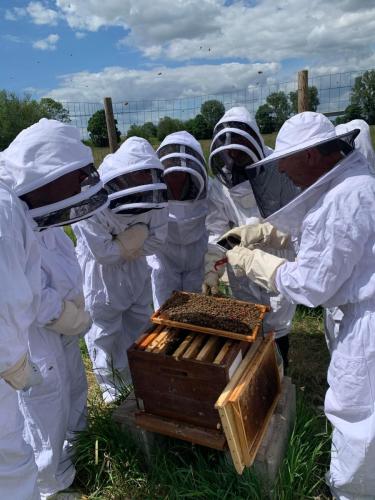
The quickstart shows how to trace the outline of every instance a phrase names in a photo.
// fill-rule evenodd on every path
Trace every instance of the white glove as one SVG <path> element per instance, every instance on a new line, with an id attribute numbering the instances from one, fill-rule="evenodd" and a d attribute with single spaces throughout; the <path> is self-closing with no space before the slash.
<path id="1" fill-rule="evenodd" d="M 246 275 L 251 281 L 273 293 L 278 291 L 275 284 L 275 279 L 277 268 L 286 262 L 286 260 L 267 253 L 259 249 L 252 250 L 238 246 L 227 252 L 228 263 L 232 266 L 236 276 L 241 276 Z"/>
<path id="2" fill-rule="evenodd" d="M 126 260 L 133 260 L 141 256 L 141 252 L 144 244 L 149 235 L 149 231 L 147 225 L 142 223 L 137 223 L 117 235 L 115 238 L 120 247 L 122 257 Z"/>
<path id="3" fill-rule="evenodd" d="M 290 242 L 290 236 L 281 232 L 269 223 L 263 223 L 261 224 L 246 225 L 234 228 L 223 235 L 219 241 L 226 240 L 234 248 L 236 239 L 239 240 L 241 246 L 248 248 L 254 245 L 265 246 L 269 246 L 275 249 L 281 249 L 286 248 Z"/>
<path id="4" fill-rule="evenodd" d="M 64 308 L 59 318 L 47 324 L 46 327 L 57 333 L 70 336 L 78 335 L 82 333 L 86 333 L 91 325 L 92 321 L 88 312 L 84 310 L 84 307 L 79 307 L 72 301 L 65 300 L 64 303 Z"/>
<path id="5" fill-rule="evenodd" d="M 215 263 L 221 259 L 226 255 L 218 249 L 215 251 L 211 250 L 206 253 L 205 258 L 205 274 L 204 281 L 202 285 L 202 292 L 207 295 L 211 294 L 213 295 L 218 294 L 219 290 L 219 280 L 223 274 L 226 266 L 220 266 L 215 270 Z"/>
<path id="6" fill-rule="evenodd" d="M 43 380 L 42 376 L 39 369 L 37 365 L 31 362 L 27 354 L 25 354 L 18 362 L 6 371 L 1 373 L 0 375 L 10 386 L 16 390 L 20 390 L 27 391 L 30 387 L 41 384 Z"/>

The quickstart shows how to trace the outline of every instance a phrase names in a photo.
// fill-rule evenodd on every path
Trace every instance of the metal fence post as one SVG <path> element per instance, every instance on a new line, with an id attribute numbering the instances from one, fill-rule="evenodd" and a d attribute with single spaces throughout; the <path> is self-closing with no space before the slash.
<path id="1" fill-rule="evenodd" d="M 298 113 L 304 112 L 309 110 L 308 83 L 308 70 L 303 70 L 298 72 Z"/>
<path id="2" fill-rule="evenodd" d="M 110 97 L 104 97 L 104 106 L 106 121 L 107 131 L 109 142 L 110 153 L 114 153 L 118 148 L 117 136 L 116 131 L 116 126 L 113 112 L 112 101 Z"/>

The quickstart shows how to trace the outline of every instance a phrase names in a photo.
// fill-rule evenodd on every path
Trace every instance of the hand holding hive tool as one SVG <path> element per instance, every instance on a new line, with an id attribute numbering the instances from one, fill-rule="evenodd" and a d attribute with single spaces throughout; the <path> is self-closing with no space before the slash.
<path id="1" fill-rule="evenodd" d="M 219 292 L 219 281 L 224 272 L 224 268 L 223 265 L 216 265 L 216 263 L 225 259 L 225 255 L 226 249 L 217 245 L 209 245 L 208 251 L 205 256 L 205 274 L 204 281 L 202 285 L 202 293 L 206 295 L 217 295 Z"/>

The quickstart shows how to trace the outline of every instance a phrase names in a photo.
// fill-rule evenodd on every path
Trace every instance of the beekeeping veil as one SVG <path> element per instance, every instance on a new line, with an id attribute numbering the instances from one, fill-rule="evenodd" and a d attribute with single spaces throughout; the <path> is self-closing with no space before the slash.
<path id="1" fill-rule="evenodd" d="M 229 188 L 231 188 L 243 182 L 247 179 L 245 168 L 261 160 L 265 157 L 265 148 L 263 140 L 255 120 L 244 107 L 234 107 L 227 111 L 215 127 L 214 131 L 209 160 L 209 165 L 213 174 L 217 177 L 220 182 Z"/>
<path id="2" fill-rule="evenodd" d="M 374 171 L 375 167 L 375 154 L 371 139 L 370 128 L 368 124 L 364 120 L 356 119 L 349 122 L 342 124 L 336 126 L 336 133 L 337 135 L 357 129 L 359 130 L 359 133 L 355 139 L 355 148 L 367 159 L 371 166 Z"/>
<path id="3" fill-rule="evenodd" d="M 331 121 L 320 113 L 306 112 L 294 116 L 285 122 L 277 135 L 275 150 L 271 155 L 246 169 L 247 174 L 262 217 L 274 224 L 277 216 L 284 208 L 300 199 L 304 201 L 315 192 L 317 187 L 334 177 L 336 168 L 340 168 L 341 161 L 322 170 L 319 175 L 310 182 L 314 174 L 301 159 L 301 151 L 317 149 L 323 156 L 338 152 L 343 159 L 354 150 L 354 140 L 359 130 L 350 131 L 336 136 L 335 128 Z M 285 226 L 275 224 L 281 229 L 286 230 Z M 292 211 L 289 211 L 291 217 L 293 217 Z"/>
<path id="4" fill-rule="evenodd" d="M 94 165 L 91 149 L 82 143 L 77 128 L 58 121 L 43 118 L 37 123 L 27 128 L 21 132 L 1 155 L 1 177 L 15 192 L 22 199 L 29 205 L 31 215 L 36 222 L 39 229 L 69 224 L 88 217 L 105 207 L 107 203 L 107 196 Z M 27 200 L 36 196 L 40 200 L 31 206 Z M 40 190 L 42 187 L 46 198 L 41 200 Z"/>
<path id="5" fill-rule="evenodd" d="M 100 175 L 109 196 L 110 203 L 109 207 L 114 213 L 125 214 L 139 214 L 154 209 L 162 208 L 167 206 L 167 187 L 162 179 L 163 168 L 154 150 L 147 140 L 137 137 L 131 137 L 125 141 L 115 153 L 107 155 L 99 169 Z"/>
<path id="6" fill-rule="evenodd" d="M 202 149 L 199 143 L 192 135 L 185 131 L 180 131 L 168 135 L 163 141 L 157 151 L 158 156 L 164 168 L 164 172 L 163 177 L 168 189 L 168 200 L 173 201 L 193 201 L 205 198 L 207 194 L 207 175 L 204 157 Z"/>

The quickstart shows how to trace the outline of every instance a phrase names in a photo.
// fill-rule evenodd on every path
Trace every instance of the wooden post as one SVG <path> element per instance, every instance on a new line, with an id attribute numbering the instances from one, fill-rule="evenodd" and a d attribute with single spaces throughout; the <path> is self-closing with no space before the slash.
<path id="1" fill-rule="evenodd" d="M 309 107 L 308 86 L 308 70 L 303 70 L 298 72 L 298 114 L 305 111 L 309 111 Z"/>
<path id="2" fill-rule="evenodd" d="M 106 121 L 107 131 L 109 142 L 110 153 L 114 153 L 118 148 L 117 136 L 116 131 L 116 126 L 113 112 L 112 101 L 110 97 L 104 97 L 104 106 Z"/>

